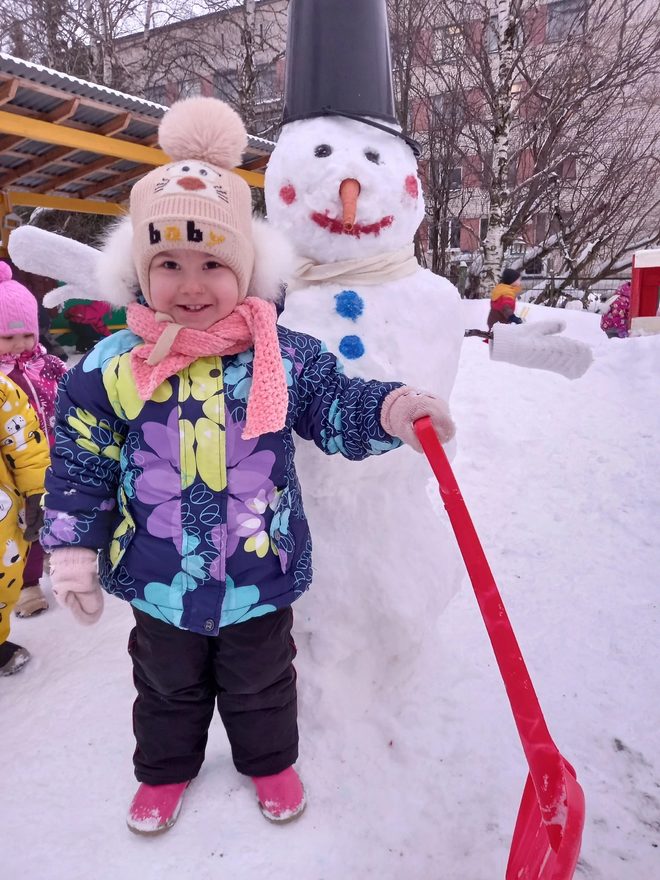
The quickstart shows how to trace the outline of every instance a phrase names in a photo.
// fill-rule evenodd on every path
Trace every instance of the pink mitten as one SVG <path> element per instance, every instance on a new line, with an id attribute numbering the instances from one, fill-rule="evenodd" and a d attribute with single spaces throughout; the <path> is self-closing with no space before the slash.
<path id="1" fill-rule="evenodd" d="M 382 427 L 391 435 L 399 438 L 420 453 L 422 449 L 413 428 L 413 423 L 421 417 L 429 416 L 441 443 L 447 443 L 455 435 L 455 426 L 451 418 L 446 402 L 430 393 L 420 391 L 408 386 L 402 386 L 389 393 L 383 401 L 380 418 Z"/>
<path id="2" fill-rule="evenodd" d="M 94 549 L 79 547 L 61 547 L 53 550 L 50 556 L 50 573 L 53 595 L 61 606 L 69 608 L 78 622 L 87 625 L 95 624 L 102 614 L 104 601 L 97 574 L 97 553 Z"/>

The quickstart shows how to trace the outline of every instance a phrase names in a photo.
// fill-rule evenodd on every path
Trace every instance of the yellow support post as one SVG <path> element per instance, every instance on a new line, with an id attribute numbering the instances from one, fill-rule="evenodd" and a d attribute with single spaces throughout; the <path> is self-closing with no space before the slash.
<path id="1" fill-rule="evenodd" d="M 84 131 L 70 127 L 42 121 L 0 110 L 0 133 L 36 141 L 104 155 L 148 165 L 159 166 L 167 163 L 171 160 L 162 150 L 99 134 Z M 243 177 L 249 185 L 263 188 L 264 174 L 235 168 L 236 173 Z"/>
<path id="2" fill-rule="evenodd" d="M 80 199 L 14 190 L 10 190 L 5 195 L 9 206 L 43 207 L 58 210 L 82 213 L 99 214 L 114 216 L 122 216 L 127 213 L 127 208 L 115 203 L 98 200 L 90 200 Z"/>
<path id="3" fill-rule="evenodd" d="M 4 111 L 0 111 L 0 132 L 30 140 L 78 149 L 104 155 L 108 155 L 142 164 L 148 164 L 156 166 L 167 163 L 168 159 L 161 150 L 98 134 L 22 116 Z"/>

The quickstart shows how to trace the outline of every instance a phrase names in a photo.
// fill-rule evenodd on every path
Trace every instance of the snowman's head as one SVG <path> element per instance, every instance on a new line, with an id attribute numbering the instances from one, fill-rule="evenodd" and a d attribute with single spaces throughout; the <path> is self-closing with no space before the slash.
<path id="1" fill-rule="evenodd" d="M 411 243 L 425 210 L 415 158 L 409 146 L 400 138 L 364 123 L 340 117 L 320 117 L 286 124 L 269 161 L 265 182 L 265 194 L 269 221 L 289 236 L 299 254 L 319 262 L 332 262 L 384 254 Z M 350 189 L 357 194 L 353 217 L 350 212 Z M 345 186 L 344 181 L 356 181 Z"/>

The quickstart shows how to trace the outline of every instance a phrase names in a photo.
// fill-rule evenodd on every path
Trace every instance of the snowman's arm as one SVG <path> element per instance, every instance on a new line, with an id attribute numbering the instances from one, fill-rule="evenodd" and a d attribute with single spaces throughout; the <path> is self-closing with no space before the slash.
<path id="1" fill-rule="evenodd" d="M 48 308 L 60 304 L 68 298 L 78 297 L 90 299 L 98 298 L 96 279 L 96 271 L 99 259 L 99 251 L 92 247 L 60 235 L 32 226 L 23 226 L 13 231 L 9 239 L 9 254 L 12 260 L 19 269 L 67 283 L 63 288 L 55 288 L 44 297 L 44 303 Z"/>
<path id="2" fill-rule="evenodd" d="M 584 343 L 571 338 L 557 335 L 565 328 L 564 322 L 550 320 L 521 325 L 496 323 L 490 332 L 475 330 L 467 330 L 465 336 L 478 336 L 488 339 L 491 360 L 509 363 L 519 366 L 556 372 L 570 379 L 577 379 L 586 372 L 594 359 L 590 347 Z"/>
<path id="3" fill-rule="evenodd" d="M 402 383 L 370 381 L 357 378 L 350 379 L 343 374 L 335 357 L 314 340 L 319 347 L 317 352 L 306 359 L 302 372 L 296 377 L 294 385 L 293 428 L 301 437 L 311 440 L 326 454 L 340 453 L 348 459 L 357 461 L 401 446 L 401 441 L 388 435 L 381 426 L 380 414 L 384 398 Z"/>

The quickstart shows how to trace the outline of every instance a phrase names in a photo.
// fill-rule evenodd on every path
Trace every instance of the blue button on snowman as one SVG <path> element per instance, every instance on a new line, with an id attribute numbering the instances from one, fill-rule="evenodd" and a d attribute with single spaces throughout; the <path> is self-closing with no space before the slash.
<path id="1" fill-rule="evenodd" d="M 357 322 L 364 312 L 364 301 L 354 290 L 344 290 L 335 295 L 335 310 L 342 317 L 353 322 Z M 365 354 L 365 347 L 359 335 L 351 334 L 343 336 L 339 343 L 339 353 L 348 360 L 357 360 Z"/>

